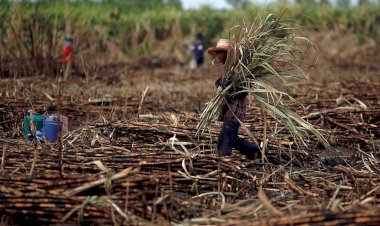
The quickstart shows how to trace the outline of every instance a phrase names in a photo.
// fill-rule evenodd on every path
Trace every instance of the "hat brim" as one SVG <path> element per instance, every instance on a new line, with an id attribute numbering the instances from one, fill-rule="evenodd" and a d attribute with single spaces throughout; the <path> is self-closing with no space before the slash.
<path id="1" fill-rule="evenodd" d="M 227 51 L 231 50 L 231 47 L 211 47 L 207 49 L 207 53 L 212 56 L 215 57 L 216 57 L 217 54 L 215 53 L 218 51 Z"/>

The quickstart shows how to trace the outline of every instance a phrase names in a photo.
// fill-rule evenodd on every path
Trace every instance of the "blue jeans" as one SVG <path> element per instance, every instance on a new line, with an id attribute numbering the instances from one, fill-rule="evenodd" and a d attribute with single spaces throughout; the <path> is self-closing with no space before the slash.
<path id="1" fill-rule="evenodd" d="M 218 148 L 218 156 L 227 156 L 232 154 L 232 148 L 234 148 L 247 157 L 247 158 L 252 160 L 261 157 L 261 150 L 259 146 L 246 140 L 242 138 L 238 137 L 238 132 L 240 125 L 236 120 L 230 118 L 224 117 L 223 123 L 218 139 L 217 150 Z"/>

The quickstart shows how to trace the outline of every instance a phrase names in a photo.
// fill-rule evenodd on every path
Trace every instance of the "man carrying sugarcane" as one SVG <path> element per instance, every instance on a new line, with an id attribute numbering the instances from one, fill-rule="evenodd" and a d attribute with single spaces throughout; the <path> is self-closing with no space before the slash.
<path id="1" fill-rule="evenodd" d="M 197 127 L 198 132 L 202 132 L 209 127 L 212 121 L 222 112 L 221 117 L 223 123 L 218 142 L 218 154 L 222 156 L 231 154 L 232 147 L 251 158 L 255 158 L 255 155 L 261 153 L 258 146 L 238 137 L 238 129 L 245 117 L 247 95 L 251 96 L 257 103 L 264 117 L 263 143 L 263 149 L 266 149 L 267 140 L 267 115 L 274 119 L 278 124 L 282 124 L 291 134 L 297 145 L 307 146 L 309 140 L 312 135 L 327 148 L 329 148 L 328 142 L 314 126 L 301 117 L 288 106 L 289 101 L 296 101 L 287 92 L 282 84 L 290 85 L 286 81 L 288 77 L 295 79 L 307 79 L 307 75 L 302 69 L 300 64 L 303 60 L 296 56 L 304 56 L 308 53 L 300 48 L 300 42 L 310 44 L 309 40 L 294 33 L 290 25 L 280 20 L 283 13 L 278 17 L 270 14 L 262 18 L 258 16 L 251 24 L 244 21 L 239 25 L 234 26 L 228 33 L 233 36 L 233 44 L 226 40 L 220 40 L 215 48 L 208 48 L 208 52 L 224 65 L 224 72 L 222 78 L 217 81 L 218 90 L 206 106 L 200 117 Z"/>
<path id="2" fill-rule="evenodd" d="M 259 146 L 244 139 L 238 136 L 238 131 L 240 126 L 240 122 L 244 122 L 245 118 L 247 103 L 247 93 L 240 90 L 236 87 L 232 87 L 228 90 L 229 94 L 238 93 L 234 95 L 229 95 L 225 98 L 223 107 L 218 119 L 220 121 L 224 121 L 218 138 L 217 150 L 219 156 L 227 156 L 232 154 L 232 148 L 234 148 L 251 160 L 261 157 L 261 150 Z M 231 47 L 228 39 L 220 39 L 215 47 L 208 48 L 207 52 L 218 60 L 221 64 L 225 64 L 228 56 L 228 51 L 230 51 Z M 216 88 L 223 90 L 232 83 L 223 77 L 222 77 L 215 82 Z"/>

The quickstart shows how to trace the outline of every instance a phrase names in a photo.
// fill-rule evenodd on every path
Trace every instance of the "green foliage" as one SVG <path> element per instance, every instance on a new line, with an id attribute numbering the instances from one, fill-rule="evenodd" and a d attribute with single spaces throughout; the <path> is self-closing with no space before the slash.
<path id="1" fill-rule="evenodd" d="M 241 8 L 249 6 L 252 3 L 248 0 L 226 0 L 226 2 L 235 8 Z"/>
<path id="2" fill-rule="evenodd" d="M 41 0 L 36 3 L 28 0 L 14 1 L 0 0 L 0 22 L 1 47 L 8 48 L 7 42 L 11 24 L 16 25 L 12 18 L 17 15 L 21 34 L 28 32 L 29 27 L 35 27 L 36 19 L 42 23 L 50 25 L 45 29 L 54 29 L 54 42 L 58 42 L 57 50 L 62 46 L 65 32 L 73 32 L 74 39 L 79 39 L 79 48 L 91 51 L 91 46 L 102 46 L 93 50 L 105 49 L 111 53 L 118 47 L 120 51 L 132 57 L 139 57 L 143 54 L 152 54 L 154 46 L 161 46 L 154 42 L 172 40 L 177 43 L 185 37 L 193 37 L 198 32 L 202 32 L 207 46 L 214 45 L 218 38 L 228 37 L 228 31 L 234 23 L 244 18 L 249 22 L 261 11 L 263 15 L 270 13 L 278 15 L 283 11 L 286 5 L 280 3 L 267 5 L 264 9 L 251 4 L 245 4 L 245 1 L 229 1 L 238 8 L 231 10 L 216 10 L 206 7 L 196 10 L 183 10 L 179 0 L 152 0 L 148 1 L 134 0 L 109 0 L 101 2 L 90 1 L 46 0 Z M 365 4 L 355 7 L 348 7 L 343 3 L 334 8 L 326 2 L 317 6 L 314 0 L 299 0 L 300 4 L 292 5 L 283 19 L 292 24 L 302 32 L 313 31 L 326 31 L 338 28 L 351 31 L 357 35 L 359 42 L 363 42 L 370 38 L 380 42 L 380 8 L 378 4 Z M 69 26 L 72 31 L 66 31 Z M 112 52 L 110 46 L 114 46 Z M 5 58 L 9 56 L 0 56 Z"/>
<path id="3" fill-rule="evenodd" d="M 197 27 L 198 31 L 202 32 L 204 36 L 205 44 L 207 46 L 214 45 L 212 38 L 216 37 L 225 30 L 227 22 L 226 19 L 225 15 L 222 14 L 211 9 L 207 7 L 206 7 L 194 12 L 194 17 L 192 18 L 194 27 Z"/>
<path id="4" fill-rule="evenodd" d="M 350 4 L 350 0 L 337 0 L 337 4 L 339 7 L 343 7 L 348 8 Z"/>
<path id="5" fill-rule="evenodd" d="M 108 35 L 112 37 L 125 34 L 124 29 L 133 29 L 138 24 L 150 22 L 151 29 L 155 34 L 159 40 L 167 38 L 170 30 L 174 23 L 179 20 L 183 34 L 189 34 L 193 28 L 204 33 L 207 42 L 209 42 L 217 36 L 221 34 L 226 35 L 229 27 L 234 20 L 244 17 L 249 20 L 259 13 L 260 8 L 250 5 L 238 10 L 228 11 L 216 11 L 206 7 L 198 10 L 185 11 L 181 9 L 180 1 L 176 0 L 153 0 L 149 1 L 127 0 L 109 0 L 102 3 L 89 1 L 80 1 L 72 2 L 64 0 L 57 0 L 53 1 L 45 0 L 38 1 L 38 5 L 25 0 L 15 3 L 11 3 L 5 0 L 0 0 L 0 18 L 3 22 L 1 26 L 11 19 L 11 12 L 17 7 L 26 21 L 33 13 L 35 7 L 39 7 L 42 17 L 50 18 L 52 17 L 56 18 L 59 29 L 64 29 L 66 21 L 71 21 L 73 25 L 88 26 L 103 26 L 107 27 Z M 370 37 L 375 37 L 378 33 L 379 26 L 376 26 L 376 19 L 380 13 L 379 5 L 370 5 L 366 4 L 353 8 L 346 7 L 346 4 L 338 2 L 338 5 L 343 7 L 333 7 L 328 4 L 328 1 L 324 1 L 324 4 L 317 6 L 314 0 L 298 0 L 300 4 L 292 6 L 288 12 L 287 18 L 291 20 L 297 25 L 301 26 L 309 30 L 315 30 L 320 31 L 332 29 L 338 24 Z M 278 4 L 273 5 L 268 5 L 265 11 L 274 13 L 278 13 L 284 9 L 284 5 Z M 243 1 L 228 1 L 232 4 L 237 7 L 245 2 Z"/>

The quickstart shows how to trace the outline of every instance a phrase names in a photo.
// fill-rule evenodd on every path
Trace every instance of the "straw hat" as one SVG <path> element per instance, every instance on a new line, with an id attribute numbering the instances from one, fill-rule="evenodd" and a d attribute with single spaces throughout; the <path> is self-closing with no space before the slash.
<path id="1" fill-rule="evenodd" d="M 222 50 L 226 51 L 231 50 L 231 48 L 230 41 L 227 39 L 219 39 L 218 43 L 217 43 L 216 47 L 211 47 L 207 49 L 208 54 L 209 54 L 214 57 L 216 57 L 216 52 Z"/>

